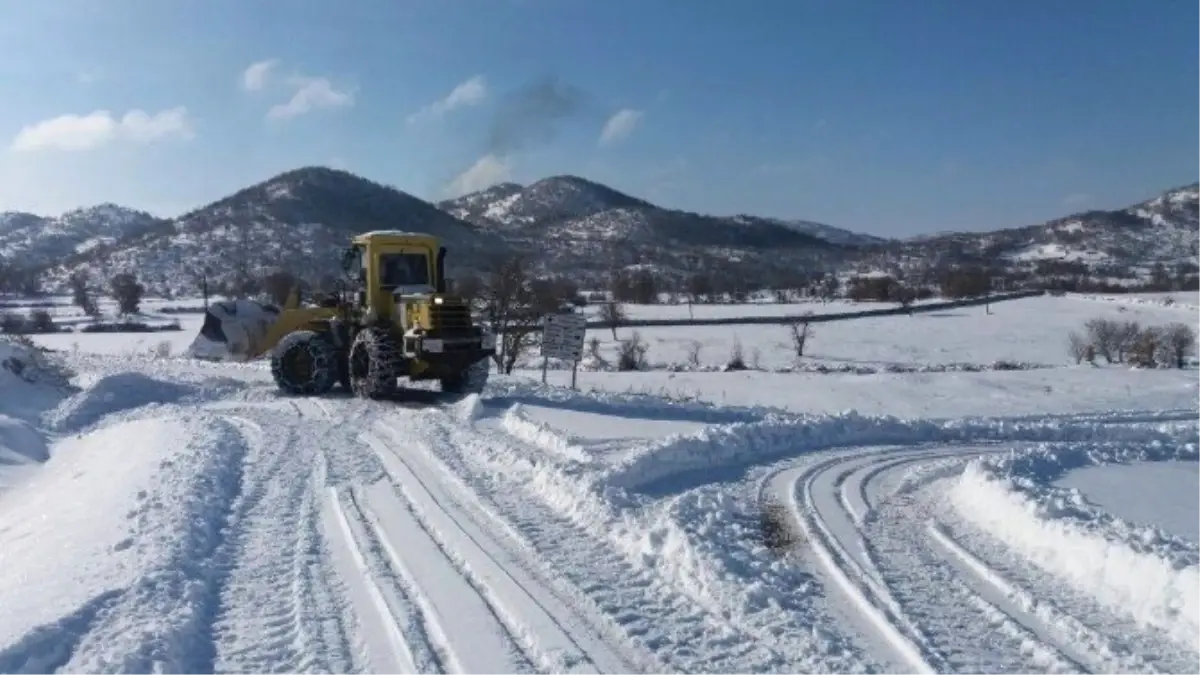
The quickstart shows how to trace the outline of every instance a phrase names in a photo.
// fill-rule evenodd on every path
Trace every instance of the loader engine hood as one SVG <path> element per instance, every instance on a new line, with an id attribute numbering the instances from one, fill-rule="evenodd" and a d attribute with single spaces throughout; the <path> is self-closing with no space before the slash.
<path id="1" fill-rule="evenodd" d="M 279 318 L 280 310 L 272 305 L 243 299 L 213 303 L 205 314 L 203 326 L 188 349 L 188 354 L 197 359 L 224 361 L 247 361 L 251 355 L 260 352 L 259 348 L 271 325 Z"/>

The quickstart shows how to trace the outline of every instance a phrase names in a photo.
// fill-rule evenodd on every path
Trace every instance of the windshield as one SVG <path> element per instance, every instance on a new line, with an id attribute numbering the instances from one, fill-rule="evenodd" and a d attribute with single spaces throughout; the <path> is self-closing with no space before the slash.
<path id="1" fill-rule="evenodd" d="M 431 285 L 429 277 L 428 260 L 427 255 L 420 253 L 395 253 L 380 255 L 381 285 L 389 289 L 401 286 L 427 286 Z"/>

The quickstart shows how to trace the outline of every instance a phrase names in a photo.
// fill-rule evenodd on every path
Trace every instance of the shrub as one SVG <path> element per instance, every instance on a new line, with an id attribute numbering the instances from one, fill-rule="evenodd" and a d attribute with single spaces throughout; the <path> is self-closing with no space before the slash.
<path id="1" fill-rule="evenodd" d="M 620 341 L 618 351 L 617 370 L 622 371 L 634 371 L 643 370 L 647 367 L 646 356 L 649 347 L 640 339 L 640 334 L 635 331 L 629 339 Z"/>
<path id="2" fill-rule="evenodd" d="M 742 371 L 747 370 L 747 366 L 745 362 L 743 348 L 739 338 L 735 338 L 730 358 L 725 367 L 726 371 Z"/>

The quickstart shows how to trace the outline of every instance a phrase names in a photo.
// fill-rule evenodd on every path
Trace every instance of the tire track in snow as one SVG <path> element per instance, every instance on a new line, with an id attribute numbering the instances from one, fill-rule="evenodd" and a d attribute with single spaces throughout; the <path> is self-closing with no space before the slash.
<path id="1" fill-rule="evenodd" d="M 417 455 L 406 456 L 391 448 L 382 438 L 369 434 L 364 437 L 376 450 L 395 487 L 408 503 L 414 517 L 441 552 L 459 571 L 536 666 L 551 672 L 625 672 L 630 670 L 628 663 L 595 634 L 590 625 L 543 583 L 537 579 L 510 549 L 499 542 L 470 515 L 468 505 L 479 506 L 460 492 L 466 487 L 447 482 L 447 476 L 435 466 L 428 466 L 427 458 Z M 381 428 L 394 442 L 403 444 L 403 435 L 385 425 Z"/>
<path id="2" fill-rule="evenodd" d="M 421 613 L 413 601 L 407 584 L 387 562 L 387 555 L 352 492 L 329 486 L 325 502 L 327 531 L 335 547 L 335 565 L 340 562 L 339 556 L 344 553 L 349 566 L 343 566 L 342 573 L 348 581 L 348 592 L 357 609 L 367 653 L 373 669 L 382 672 L 420 673 L 425 672 L 446 672 L 438 647 Z M 369 616 L 374 619 L 364 623 Z"/>
<path id="3" fill-rule="evenodd" d="M 266 419 L 251 419 L 249 411 L 226 416 L 253 440 L 243 468 L 243 490 L 230 523 L 230 545 L 220 597 L 220 608 L 212 627 L 216 649 L 214 672 L 331 671 L 347 671 L 353 668 L 349 639 L 340 621 L 341 613 L 326 575 L 317 523 L 319 505 L 316 499 L 318 480 L 323 480 L 313 445 L 300 440 L 314 432 L 303 423 L 279 424 L 281 414 L 268 412 Z M 262 423 L 286 429 L 286 434 L 266 434 Z"/>
<path id="4" fill-rule="evenodd" d="M 797 665 L 810 649 L 808 624 L 800 631 L 753 625 L 684 591 L 675 582 L 642 563 L 639 553 L 595 531 L 587 518 L 578 521 L 576 512 L 537 485 L 537 460 L 545 454 L 501 429 L 485 429 L 462 424 L 445 416 L 430 417 L 425 422 L 436 427 L 441 454 L 437 461 L 449 475 L 482 476 L 471 484 L 478 499 L 487 499 L 504 518 L 503 526 L 516 529 L 514 535 L 533 555 L 557 561 L 556 569 L 581 604 L 592 605 L 609 632 L 631 641 L 649 652 L 639 658 L 649 672 L 676 671 L 790 672 L 809 669 Z"/>
<path id="5" fill-rule="evenodd" d="M 1089 670 L 1156 672 L 1149 664 L 1049 601 L 1037 600 L 957 544 L 942 527 L 926 524 L 938 506 L 921 493 L 937 481 L 954 475 L 953 467 L 981 453 L 1004 451 L 1001 447 L 950 448 L 936 446 L 923 448 L 874 449 L 841 453 L 829 459 L 777 471 L 764 481 L 762 490 L 774 492 L 791 506 L 791 515 L 806 535 L 817 561 L 894 652 L 911 668 L 921 670 L 989 672 L 1076 672 Z M 889 496 L 872 489 L 885 478 L 911 466 L 934 467 L 915 481 L 902 482 Z"/>
<path id="6" fill-rule="evenodd" d="M 1007 601 L 1037 619 L 1048 629 L 1062 631 L 1066 639 L 1060 641 L 1060 646 L 1069 653 L 1074 653 L 1073 658 L 1095 672 L 1159 672 L 1138 655 L 1117 645 L 1100 633 L 1064 611 L 1051 601 L 1036 598 L 1026 590 L 1014 584 L 956 541 L 944 526 L 932 522 L 927 525 L 930 536 L 951 556 L 981 582 L 989 586 Z"/>
<path id="7" fill-rule="evenodd" d="M 1026 598 L 1037 601 L 1030 610 L 1040 614 L 1080 650 L 1087 650 L 1086 655 L 1093 662 L 1111 664 L 1098 669 L 1109 672 L 1197 672 L 1197 653 L 1182 647 L 1160 632 L 1137 624 L 1130 618 L 1117 614 L 1094 598 L 1064 585 L 1061 579 L 1030 564 L 1028 560 L 1010 550 L 989 533 L 975 531 L 973 527 L 960 521 L 953 513 L 947 513 L 947 521 L 936 524 L 943 534 L 948 535 L 941 544 L 952 542 L 960 547 L 954 553 L 967 553 L 989 570 L 987 582 L 1012 589 L 1016 593 L 1015 602 L 1019 604 Z"/>

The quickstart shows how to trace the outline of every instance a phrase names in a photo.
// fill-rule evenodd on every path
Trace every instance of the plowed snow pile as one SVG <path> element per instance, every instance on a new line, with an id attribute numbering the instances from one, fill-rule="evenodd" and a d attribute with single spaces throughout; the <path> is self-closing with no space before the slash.
<path id="1" fill-rule="evenodd" d="M 1142 625 L 1164 631 L 1181 644 L 1193 650 L 1200 649 L 1200 571 L 1195 543 L 1176 537 L 1152 525 L 1137 525 L 1127 522 L 1090 503 L 1078 490 L 1055 487 L 1051 482 L 1071 468 L 1137 461 L 1197 460 L 1197 447 L 1194 443 L 1177 445 L 1144 444 L 1093 448 L 1090 452 L 1053 451 L 1040 448 L 1017 454 L 971 462 L 947 495 L 963 517 L 1003 541 L 1011 550 L 1118 612 L 1123 612 Z M 1136 497 L 1137 487 L 1129 486 L 1131 499 Z"/>
<path id="2" fill-rule="evenodd" d="M 67 392 L 68 372 L 54 360 L 28 343 L 0 335 L 0 467 L 43 461 L 48 457 L 47 445 L 38 429 L 39 416 L 46 410 L 56 405 Z M 4 472 L 0 470 L 0 490 L 6 483 Z"/>
<path id="3" fill-rule="evenodd" d="M 194 672 L 205 670 L 212 655 L 190 651 L 188 643 L 205 644 L 193 634 L 214 609 L 212 591 L 220 575 L 218 552 L 227 508 L 239 488 L 240 459 L 244 449 L 235 427 L 215 417 L 174 415 L 118 422 L 86 436 L 66 439 L 54 445 L 50 462 L 0 498 L 0 628 L 0 671 L 133 671 L 170 670 Z"/>

